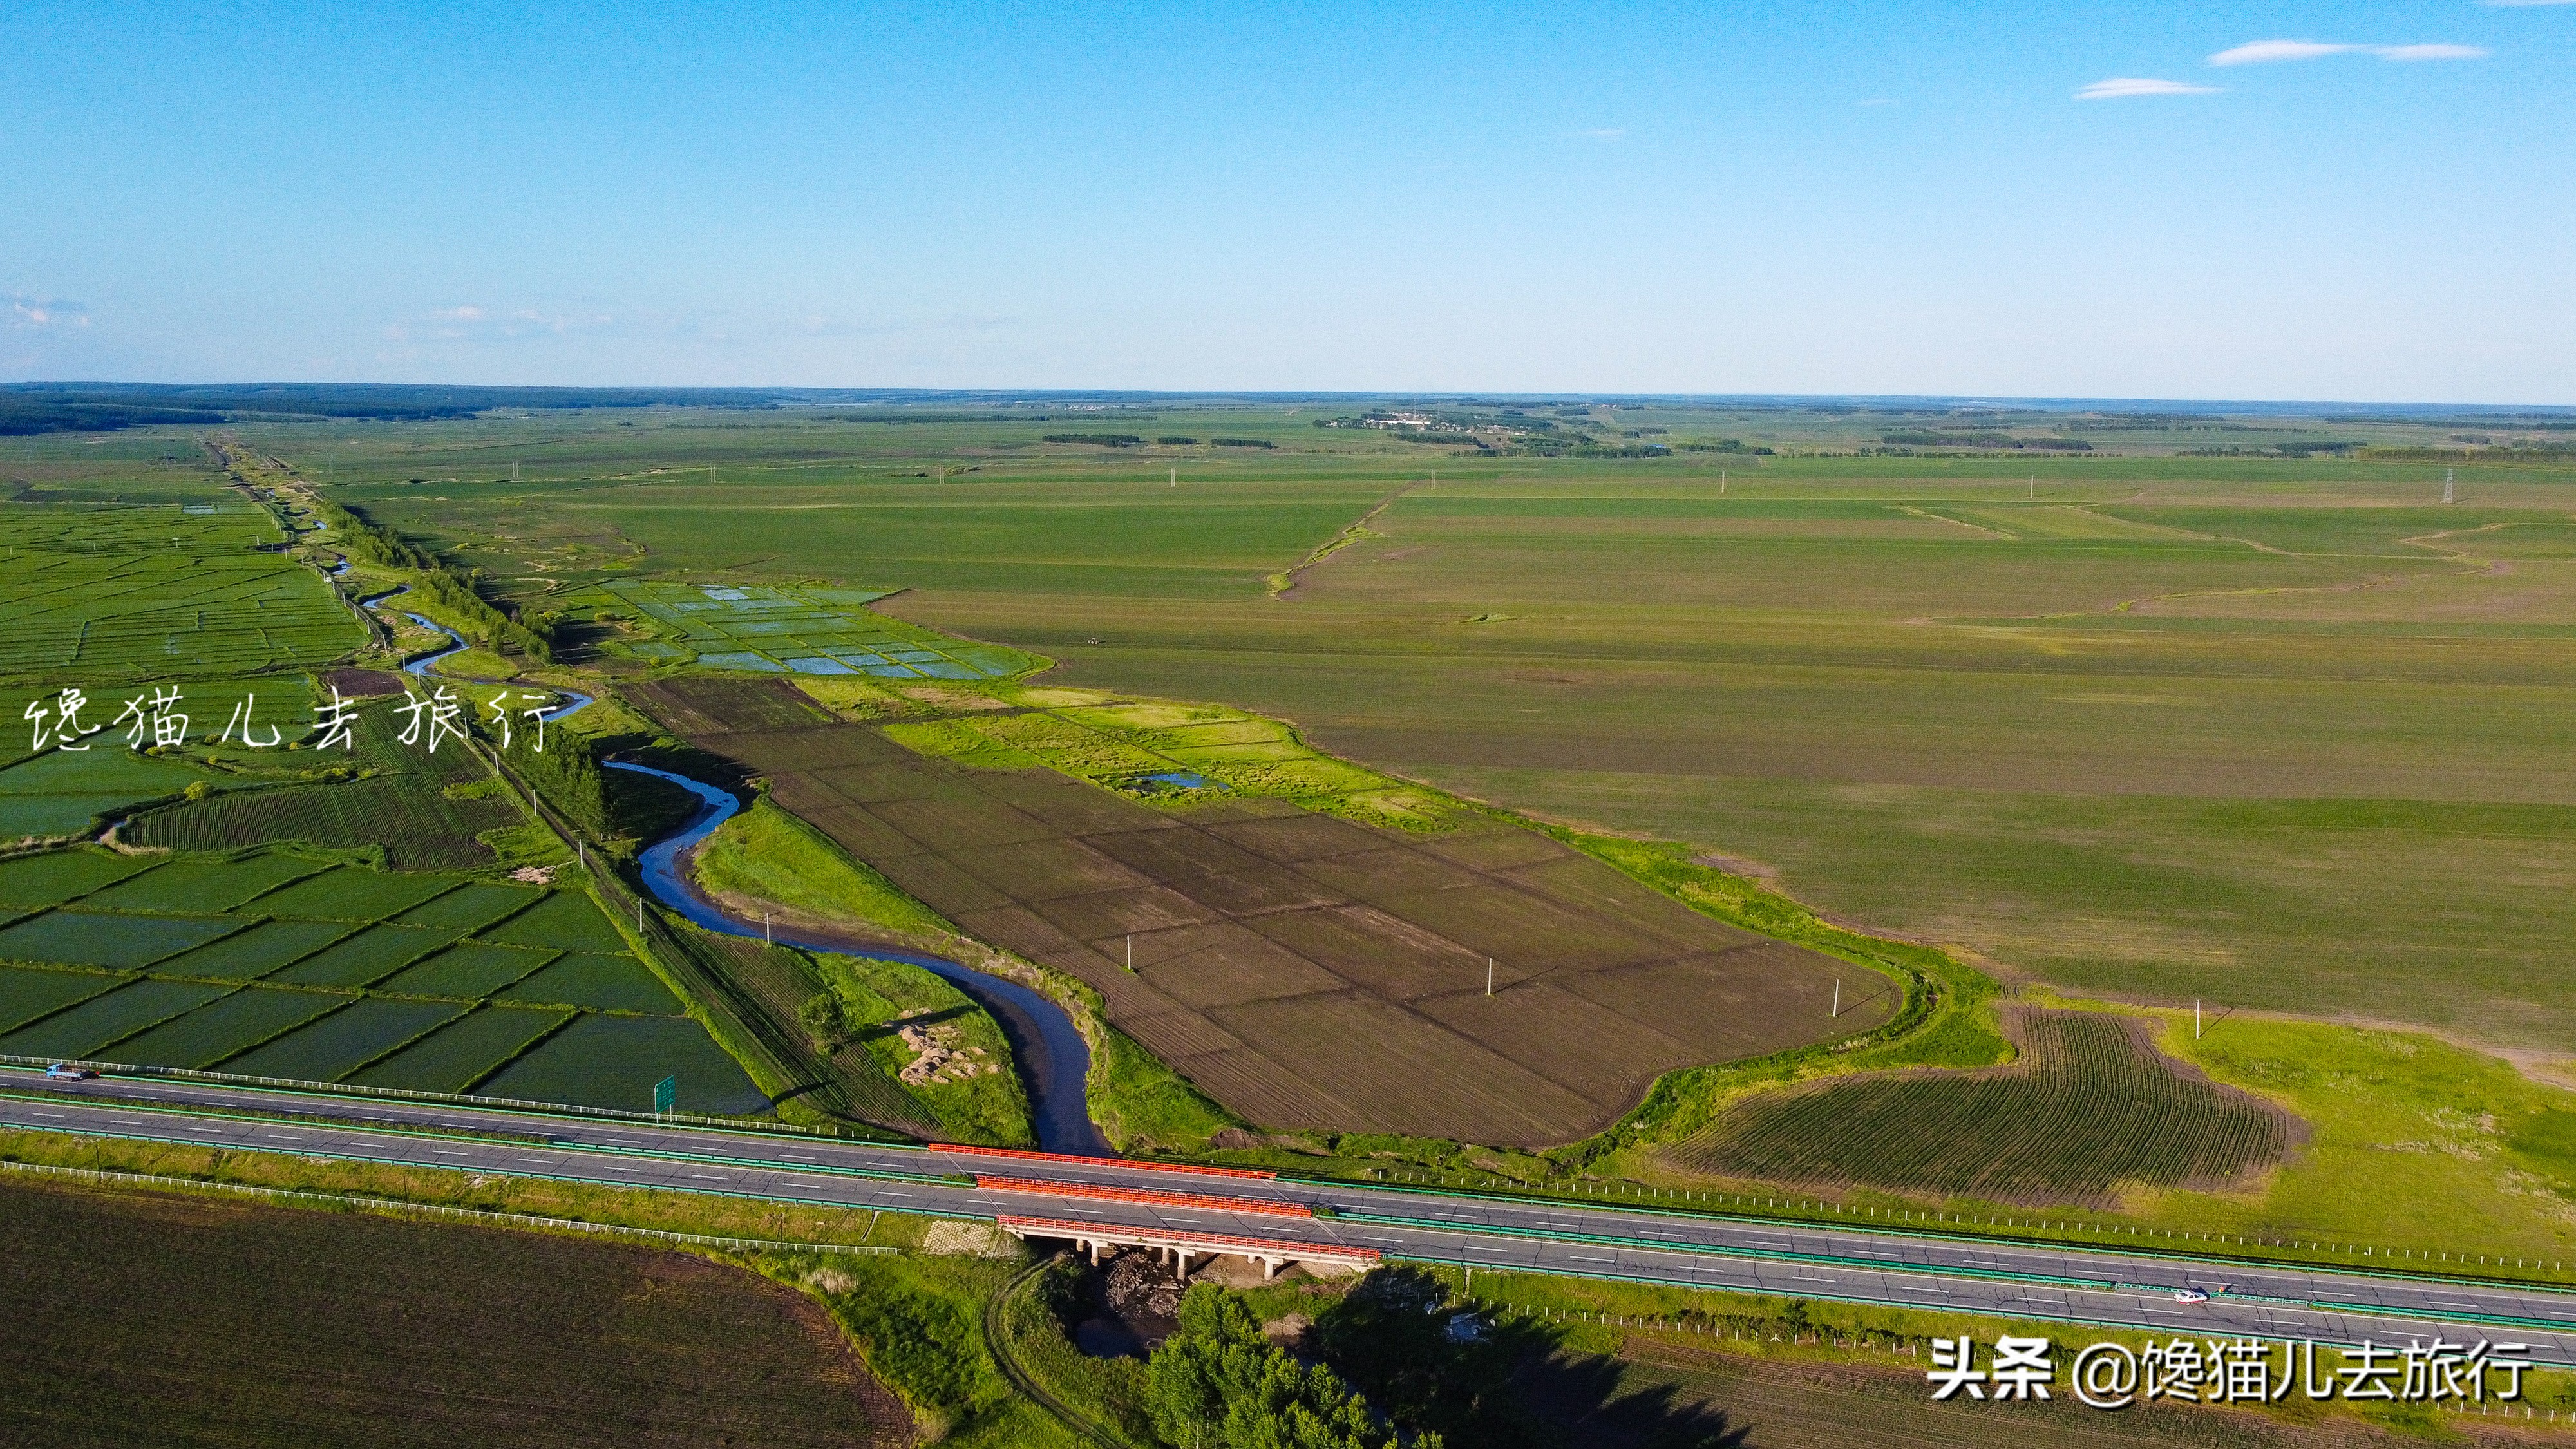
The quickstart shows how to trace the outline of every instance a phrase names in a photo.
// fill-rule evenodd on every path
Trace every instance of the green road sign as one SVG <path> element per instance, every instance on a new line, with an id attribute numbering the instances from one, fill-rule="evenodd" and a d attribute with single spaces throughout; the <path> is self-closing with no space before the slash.
<path id="1" fill-rule="evenodd" d="M 667 1114 L 675 1111 L 676 1095 L 676 1075 L 662 1079 L 656 1084 L 654 1090 L 654 1111 L 658 1114 Z"/>

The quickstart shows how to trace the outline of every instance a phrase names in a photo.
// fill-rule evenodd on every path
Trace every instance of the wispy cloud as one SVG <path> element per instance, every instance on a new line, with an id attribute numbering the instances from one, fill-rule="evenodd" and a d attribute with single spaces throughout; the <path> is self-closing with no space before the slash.
<path id="1" fill-rule="evenodd" d="M 1623 137 L 1626 133 L 1625 128 L 1593 128 L 1573 131 L 1566 133 L 1569 137 L 1600 140 L 1615 140 Z"/>
<path id="2" fill-rule="evenodd" d="M 2490 54 L 2482 47 L 2452 44 L 2416 44 L 2409 45 L 2373 47 L 2372 51 L 2382 59 L 2395 62 L 2410 62 L 2484 59 Z"/>
<path id="3" fill-rule="evenodd" d="M 809 336 L 831 337 L 891 336 L 954 332 L 981 332 L 1018 326 L 1018 318 L 999 315 L 955 314 L 938 317 L 903 320 L 891 319 L 839 319 L 817 312 L 797 322 L 797 331 Z"/>
<path id="4" fill-rule="evenodd" d="M 1893 105 L 1897 103 L 1894 98 L 1878 97 L 1860 100 L 1857 104 L 1862 107 L 1879 107 Z"/>
<path id="5" fill-rule="evenodd" d="M 2233 66 L 2306 60 L 2346 54 L 2370 54 L 2387 61 L 2406 62 L 2481 59 L 2489 54 L 2481 47 L 2450 44 L 2379 45 L 2276 39 L 2245 43 L 2211 55 L 2207 62 L 2214 66 Z M 2549 3 L 2567 3 L 2567 0 L 2549 0 Z"/>
<path id="6" fill-rule="evenodd" d="M 429 310 L 413 320 L 388 325 L 382 335 L 389 342 L 498 342 L 595 330 L 613 325 L 613 317 L 597 313 L 553 313 L 527 307 L 502 313 L 473 303 Z"/>
<path id="7" fill-rule="evenodd" d="M 14 330 L 75 330 L 88 328 L 90 320 L 89 309 L 82 303 L 70 300 L 12 293 L 9 297 L 9 327 Z"/>
<path id="8" fill-rule="evenodd" d="M 2576 0 L 2480 0 L 2485 5 L 2499 7 L 2531 7 L 2575 3 Z"/>
<path id="9" fill-rule="evenodd" d="M 2075 94 L 2077 100 L 2096 100 L 2143 97 L 2214 94 L 2217 88 L 2157 78 L 2111 78 L 2092 83 Z"/>

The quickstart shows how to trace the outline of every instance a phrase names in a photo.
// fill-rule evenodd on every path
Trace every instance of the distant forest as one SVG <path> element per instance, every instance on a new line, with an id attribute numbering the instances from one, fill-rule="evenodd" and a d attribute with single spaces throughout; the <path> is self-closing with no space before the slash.
<path id="1" fill-rule="evenodd" d="M 564 409 L 669 406 L 766 408 L 778 405 L 774 392 L 736 389 L 624 389 L 473 387 L 384 384 L 285 384 L 189 385 L 77 383 L 0 385 L 0 436 L 115 430 L 152 424 L 213 425 L 250 417 L 296 417 L 412 421 L 467 416 L 494 409 Z"/>

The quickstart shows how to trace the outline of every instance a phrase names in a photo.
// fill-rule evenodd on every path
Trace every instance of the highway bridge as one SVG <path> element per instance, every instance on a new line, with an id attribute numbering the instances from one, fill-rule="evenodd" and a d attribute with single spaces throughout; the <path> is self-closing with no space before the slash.
<path id="1" fill-rule="evenodd" d="M 2261 1265 L 2149 1252 L 2058 1246 L 1899 1227 L 1789 1222 L 1716 1213 L 1276 1177 L 1272 1174 L 957 1148 L 870 1144 L 814 1135 L 307 1090 L 111 1072 L 89 1081 L 46 1082 L 38 1069 L 0 1066 L 0 1125 L 93 1136 L 967 1218 L 1019 1221 L 1023 1235 L 1225 1251 L 1223 1240 L 1254 1242 L 1273 1266 L 1307 1252 L 1320 1264 L 1399 1260 L 1634 1281 L 2214 1337 L 2394 1342 L 2523 1343 L 2532 1362 L 2576 1367 L 2576 1292 L 2508 1283 L 2322 1267 Z"/>

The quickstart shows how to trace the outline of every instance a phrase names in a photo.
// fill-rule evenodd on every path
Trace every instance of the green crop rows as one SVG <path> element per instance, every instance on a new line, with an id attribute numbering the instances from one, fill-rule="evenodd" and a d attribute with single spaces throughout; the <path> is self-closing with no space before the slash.
<path id="1" fill-rule="evenodd" d="M 8 561 L 0 588 L 0 677 L 98 681 L 236 674 L 336 660 L 364 643 L 364 632 L 321 576 L 285 554 L 262 551 L 283 537 L 266 514 L 239 506 L 108 506 L 17 504 L 0 514 L 0 556 Z"/>
<path id="2" fill-rule="evenodd" d="M 767 1099 L 743 1077 L 740 1067 L 692 1020 L 667 1017 L 627 1017 L 583 1013 L 562 1031 L 517 1059 L 476 1089 L 488 1096 L 649 1111 L 656 1081 L 676 1075 L 680 1111 L 739 1114 L 763 1109 Z"/>
<path id="3" fill-rule="evenodd" d="M 604 1106 L 649 1109 L 651 1083 L 678 1074 L 685 1102 L 714 1111 L 762 1111 L 767 1101 L 624 941 L 589 894 L 332 865 L 282 850 L 145 863 L 82 847 L 0 862 L 0 907 L 31 912 L 0 932 L 0 1053 L 227 1070 L 244 1074 L 460 1091 L 506 1076 L 492 1093 Z M 543 1041 L 543 1060 L 511 1064 Z"/>
<path id="4" fill-rule="evenodd" d="M 2171 1069 L 2117 1016 L 2036 1010 L 2025 1015 L 2027 1063 L 2000 1070 L 1844 1079 L 1739 1105 L 1675 1155 L 1698 1169 L 1726 1177 L 1871 1187 L 2002 1201 L 2103 1201 L 2121 1184 L 2219 1184 L 2277 1160 L 2288 1146 L 2288 1121 L 2252 1097 Z"/>
<path id="5" fill-rule="evenodd" d="M 380 702 L 359 709 L 353 752 L 331 751 L 332 763 L 345 762 L 374 772 L 356 780 L 230 792 L 140 815 L 127 829 L 126 838 L 138 844 L 182 850 L 227 850 L 288 839 L 334 848 L 382 847 L 388 866 L 408 870 L 467 868 L 492 864 L 495 853 L 476 837 L 526 821 L 523 810 L 507 798 L 451 796 L 449 788 L 490 778 L 476 757 L 452 746 L 436 755 L 398 744 L 399 723 L 390 704 Z M 400 830 L 387 831 L 388 821 L 400 821 Z"/>
<path id="6" fill-rule="evenodd" d="M 481 1008 L 388 1059 L 346 1078 L 356 1084 L 427 1091 L 463 1092 L 571 1019 L 574 1013 L 561 1010 L 534 1010 L 495 1006 Z"/>

